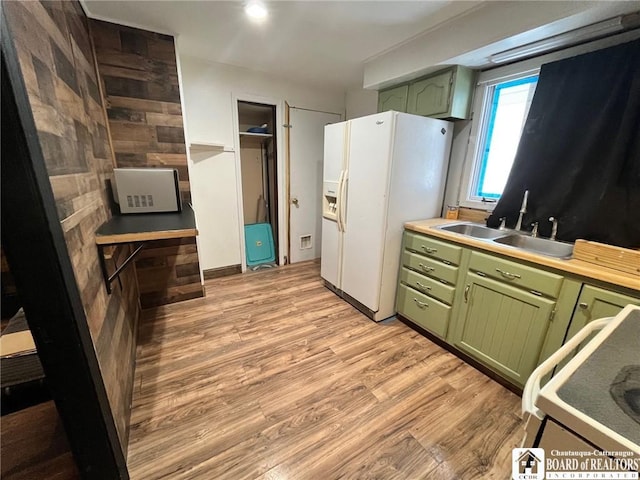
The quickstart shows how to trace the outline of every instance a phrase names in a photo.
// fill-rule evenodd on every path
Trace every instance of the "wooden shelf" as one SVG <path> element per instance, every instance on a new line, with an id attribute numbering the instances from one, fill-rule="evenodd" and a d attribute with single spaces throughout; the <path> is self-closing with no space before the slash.
<path id="1" fill-rule="evenodd" d="M 259 133 L 243 132 L 239 132 L 240 136 L 254 137 L 265 138 L 269 138 L 273 137 L 273 134 L 265 133 Z"/>
<path id="2" fill-rule="evenodd" d="M 189 144 L 190 150 L 195 151 L 225 151 L 225 145 L 219 143 L 199 142 L 193 142 Z"/>
<path id="3" fill-rule="evenodd" d="M 146 241 L 194 237 L 198 235 L 195 219 L 195 214 L 190 203 L 179 212 L 163 212 L 121 215 L 115 215 L 108 221 L 101 225 L 95 233 L 95 241 L 98 247 L 99 260 L 108 295 L 112 293 L 111 284 L 144 247 Z M 112 246 L 127 243 L 137 243 L 135 250 L 118 266 L 113 274 L 109 275 L 106 265 L 106 260 L 113 257 L 113 251 Z"/>
<path id="4" fill-rule="evenodd" d="M 111 219 L 100 226 L 96 232 L 95 241 L 97 245 L 110 245 L 135 242 L 190 237 L 197 236 L 195 220 L 195 213 L 190 205 L 184 205 L 181 212 L 163 212 L 115 215 Z"/>

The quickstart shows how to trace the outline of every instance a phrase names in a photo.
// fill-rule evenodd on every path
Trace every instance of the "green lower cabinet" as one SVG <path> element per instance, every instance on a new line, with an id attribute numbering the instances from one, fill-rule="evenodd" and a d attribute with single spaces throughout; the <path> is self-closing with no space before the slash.
<path id="1" fill-rule="evenodd" d="M 590 321 L 617 315 L 627 304 L 640 305 L 640 292 L 610 285 L 615 291 L 585 283 L 586 278 L 576 276 L 526 262 L 472 249 L 452 242 L 408 230 L 404 235 L 402 261 L 397 297 L 397 310 L 399 314 L 444 340 L 456 349 L 469 355 L 513 384 L 522 387 L 534 369 L 556 351 Z M 570 360 L 571 354 L 559 366 L 566 364 Z M 551 372 L 543 380 L 543 384 L 550 378 Z"/>
<path id="2" fill-rule="evenodd" d="M 569 325 L 564 343 L 566 342 L 591 321 L 602 318 L 616 316 L 627 304 L 640 305 L 640 298 L 630 296 L 596 287 L 590 285 L 584 284 L 575 306 Z M 569 356 L 563 361 L 559 363 L 559 367 L 556 371 L 560 370 L 579 350 L 595 336 L 599 332 L 594 332 Z"/>
<path id="3" fill-rule="evenodd" d="M 640 298 L 625 295 L 589 285 L 584 284 L 570 322 L 569 328 L 565 342 L 575 335 L 580 329 L 593 320 L 614 316 L 622 310 L 627 304 L 640 305 Z"/>
<path id="4" fill-rule="evenodd" d="M 531 372 L 535 369 L 555 307 L 555 301 L 531 293 L 516 287 L 468 272 L 466 276 L 462 303 L 452 338 L 454 345 L 518 386 L 523 386 Z"/>
<path id="5" fill-rule="evenodd" d="M 451 311 L 451 307 L 433 298 L 423 294 L 403 284 L 398 285 L 397 302 L 397 311 L 404 317 L 427 330 L 444 339 L 446 337 Z"/>

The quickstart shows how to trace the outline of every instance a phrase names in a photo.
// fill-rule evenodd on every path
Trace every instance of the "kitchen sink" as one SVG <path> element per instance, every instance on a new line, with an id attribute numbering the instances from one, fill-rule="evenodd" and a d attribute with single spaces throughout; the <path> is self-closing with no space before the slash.
<path id="1" fill-rule="evenodd" d="M 437 226 L 437 229 L 462 235 L 527 251 L 562 259 L 566 259 L 571 258 L 574 245 L 571 243 L 556 241 L 544 238 L 530 236 L 530 233 L 506 229 L 501 230 L 487 227 L 483 225 L 469 222 Z"/>
<path id="2" fill-rule="evenodd" d="M 554 257 L 566 259 L 571 257 L 573 252 L 573 244 L 550 240 L 543 238 L 533 237 L 516 234 L 513 234 L 499 238 L 495 238 L 493 242 L 514 247 L 529 251 Z"/>
<path id="3" fill-rule="evenodd" d="M 493 239 L 507 235 L 504 231 L 502 231 L 477 224 L 469 223 L 461 223 L 459 224 L 447 225 L 439 227 L 438 228 L 445 231 L 457 233 L 475 238 L 488 239 Z"/>

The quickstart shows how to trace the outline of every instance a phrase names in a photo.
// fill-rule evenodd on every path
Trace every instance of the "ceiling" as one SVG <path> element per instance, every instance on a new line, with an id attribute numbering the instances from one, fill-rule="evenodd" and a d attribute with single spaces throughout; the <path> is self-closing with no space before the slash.
<path id="1" fill-rule="evenodd" d="M 439 30 L 455 31 L 456 21 L 462 21 L 486 7 L 496 8 L 498 2 L 454 0 L 450 1 L 266 1 L 270 14 L 264 23 L 254 23 L 245 16 L 242 1 L 227 1 L 81 0 L 89 17 L 96 18 L 176 36 L 180 55 L 190 56 L 265 72 L 296 82 L 318 85 L 328 89 L 344 90 L 355 87 L 362 87 L 365 64 L 390 55 L 392 50 L 408 46 L 426 35 Z M 466 59 L 475 66 L 486 62 L 472 56 Z M 524 21 L 524 26 L 515 32 L 519 34 L 532 29 Z M 511 38 L 518 20 L 514 17 L 511 26 Z M 493 42 L 494 53 L 500 49 L 500 42 Z M 572 4 L 599 4 L 603 2 L 574 2 Z M 543 10 L 547 2 L 534 2 Z M 532 41 L 523 35 L 523 40 Z"/>

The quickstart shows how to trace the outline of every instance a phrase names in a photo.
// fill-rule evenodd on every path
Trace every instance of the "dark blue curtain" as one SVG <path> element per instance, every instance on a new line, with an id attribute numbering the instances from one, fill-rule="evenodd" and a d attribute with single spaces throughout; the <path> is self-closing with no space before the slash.
<path id="1" fill-rule="evenodd" d="M 552 216 L 559 220 L 558 239 L 572 242 L 580 238 L 626 247 L 640 247 L 640 39 L 621 45 L 543 65 L 512 169 L 503 194 L 486 224 L 497 228 L 500 217 L 507 217 L 507 227 L 513 227 L 518 217 L 524 191 L 530 190 L 527 212 L 522 226 L 538 221 L 541 235 L 549 237 L 551 228 L 548 218 Z"/>

